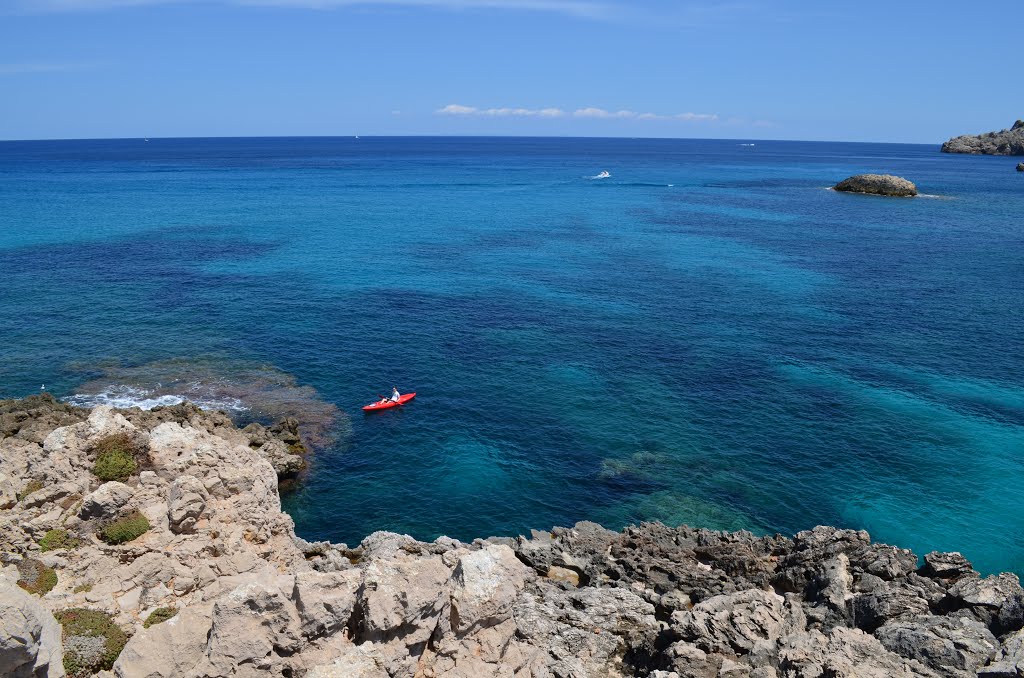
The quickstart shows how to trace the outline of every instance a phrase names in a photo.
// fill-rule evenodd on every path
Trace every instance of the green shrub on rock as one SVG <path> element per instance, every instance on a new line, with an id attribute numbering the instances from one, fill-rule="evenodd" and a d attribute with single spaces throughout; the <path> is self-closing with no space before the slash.
<path id="1" fill-rule="evenodd" d="M 145 458 L 148 451 L 146 444 L 143 440 L 128 433 L 120 433 L 105 437 L 97 442 L 92 448 L 96 456 L 92 472 L 103 481 L 115 481 L 124 482 L 139 469 L 139 461 Z"/>
<path id="2" fill-rule="evenodd" d="M 64 664 L 65 671 L 72 678 L 80 678 L 92 675 L 102 670 L 110 670 L 127 641 L 128 637 L 123 630 L 114 623 L 109 614 L 99 611 L 80 608 L 73 608 L 59 612 L 55 615 L 63 630 Z"/>
<path id="3" fill-rule="evenodd" d="M 31 480 L 26 485 L 16 496 L 18 502 L 20 502 L 33 493 L 43 488 L 42 482 L 38 480 Z"/>
<path id="4" fill-rule="evenodd" d="M 40 550 L 44 552 L 59 549 L 72 549 L 76 548 L 81 544 L 80 540 L 70 534 L 67 530 L 61 529 L 55 529 L 47 532 L 45 536 L 39 541 Z"/>
<path id="5" fill-rule="evenodd" d="M 100 531 L 99 535 L 102 540 L 111 545 L 121 544 L 132 541 L 149 530 L 151 526 L 147 518 L 139 512 L 135 512 L 106 524 Z"/>
<path id="6" fill-rule="evenodd" d="M 44 595 L 53 589 L 57 582 L 57 576 L 55 570 L 46 566 L 42 561 L 31 558 L 27 558 L 18 563 L 17 568 L 20 576 L 17 585 L 29 593 Z"/>
<path id="7" fill-rule="evenodd" d="M 160 607 L 153 611 L 146 619 L 143 624 L 145 628 L 161 623 L 170 619 L 177 614 L 177 609 L 173 607 Z"/>
<path id="8" fill-rule="evenodd" d="M 98 456 L 93 468 L 93 473 L 103 481 L 117 481 L 122 482 L 130 477 L 137 467 L 133 457 L 125 451 L 113 450 Z"/>

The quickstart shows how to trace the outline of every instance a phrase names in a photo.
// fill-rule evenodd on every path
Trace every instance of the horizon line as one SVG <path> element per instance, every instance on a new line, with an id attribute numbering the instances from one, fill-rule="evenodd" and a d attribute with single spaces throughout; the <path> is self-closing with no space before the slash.
<path id="1" fill-rule="evenodd" d="M 877 144 L 927 146 L 941 146 L 943 142 L 857 141 L 834 139 L 825 140 L 785 138 L 733 137 L 670 137 L 607 135 L 603 136 L 581 135 L 521 135 L 515 134 L 493 135 L 463 134 L 369 134 L 365 135 L 343 134 L 324 135 L 326 134 L 292 135 L 238 135 L 216 136 L 211 135 L 189 136 L 152 136 L 54 137 L 32 138 L 0 138 L 0 143 L 18 143 L 72 141 L 182 140 L 243 139 L 348 139 L 455 138 L 500 139 L 608 139 L 678 141 L 752 141 L 769 143 L 774 142 Z"/>

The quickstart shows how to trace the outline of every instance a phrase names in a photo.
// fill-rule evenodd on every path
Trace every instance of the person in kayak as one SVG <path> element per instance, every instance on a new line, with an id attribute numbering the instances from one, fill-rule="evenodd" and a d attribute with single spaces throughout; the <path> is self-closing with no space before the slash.
<path id="1" fill-rule="evenodd" d="M 393 391 L 390 400 L 393 402 L 399 402 L 400 398 L 400 394 L 396 386 L 393 386 Z"/>

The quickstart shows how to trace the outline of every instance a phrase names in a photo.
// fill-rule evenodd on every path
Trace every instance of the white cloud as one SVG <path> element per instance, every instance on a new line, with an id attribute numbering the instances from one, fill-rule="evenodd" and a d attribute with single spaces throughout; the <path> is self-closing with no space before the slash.
<path id="1" fill-rule="evenodd" d="M 574 110 L 570 115 L 579 118 L 652 120 L 674 120 L 703 122 L 718 121 L 718 114 L 691 113 L 691 112 L 667 115 L 646 112 L 640 113 L 627 109 L 611 111 L 595 107 L 585 107 Z M 439 109 L 434 113 L 444 115 L 488 117 L 538 117 L 551 118 L 569 115 L 561 109 L 555 108 L 532 109 L 507 107 L 499 108 L 481 108 L 456 104 L 449 104 Z"/>
<path id="2" fill-rule="evenodd" d="M 643 115 L 650 115 L 648 114 L 639 114 L 629 110 L 609 111 L 594 107 L 580 108 L 573 112 L 573 116 L 577 117 L 594 118 L 637 118 Z"/>
<path id="3" fill-rule="evenodd" d="M 634 111 L 628 110 L 609 111 L 604 109 L 592 107 L 578 109 L 573 112 L 574 117 L 612 119 L 612 118 L 646 120 L 673 120 L 696 121 L 714 121 L 719 118 L 716 114 L 683 113 L 668 115 L 646 112 L 639 113 Z"/>
<path id="4" fill-rule="evenodd" d="M 474 107 L 469 107 L 456 104 L 450 104 L 436 111 L 437 114 L 456 115 L 471 115 L 477 113 L 478 109 Z"/>
<path id="5" fill-rule="evenodd" d="M 538 117 L 549 118 L 565 116 L 565 112 L 556 108 L 530 109 L 524 108 L 490 108 L 484 109 L 456 104 L 450 104 L 439 109 L 434 113 L 445 115 L 477 116 L 488 117 Z"/>

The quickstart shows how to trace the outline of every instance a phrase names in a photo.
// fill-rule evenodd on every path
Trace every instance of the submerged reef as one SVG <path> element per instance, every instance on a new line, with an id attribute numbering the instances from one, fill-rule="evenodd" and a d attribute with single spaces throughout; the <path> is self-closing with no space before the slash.
<path id="1" fill-rule="evenodd" d="M 941 151 L 947 153 L 983 154 L 992 155 L 1024 155 L 1024 120 L 1017 120 L 1011 128 L 995 132 L 990 132 L 978 135 L 964 135 L 953 138 L 942 144 Z"/>
<path id="2" fill-rule="evenodd" d="M 39 396 L 0 403 L 0 643 L 0 674 L 7 676 L 256 676 L 398 678 L 649 676 L 653 677 L 1018 676 L 1024 674 L 1024 592 L 1014 574 L 981 577 L 959 553 L 929 553 L 921 560 L 911 551 L 872 542 L 866 532 L 820 526 L 788 538 L 645 523 L 616 532 L 588 522 L 514 538 L 494 537 L 465 543 L 442 536 L 429 544 L 391 532 L 373 532 L 356 547 L 298 539 L 291 518 L 280 509 L 277 472 L 249 432 L 236 428 L 226 416 L 183 405 L 146 412 L 101 406 L 85 411 Z M 97 455 L 113 448 L 116 440 L 133 462 L 123 480 L 102 481 L 94 472 Z M 53 571 L 52 587 L 25 586 L 25 571 Z M 118 540 L 102 539 L 116 526 Z"/>

